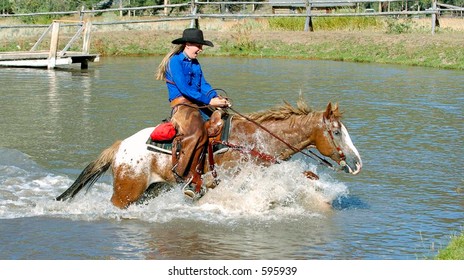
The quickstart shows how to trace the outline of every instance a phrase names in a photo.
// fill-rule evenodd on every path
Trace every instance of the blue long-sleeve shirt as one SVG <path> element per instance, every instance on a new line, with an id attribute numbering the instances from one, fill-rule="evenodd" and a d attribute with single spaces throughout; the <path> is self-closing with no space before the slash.
<path id="1" fill-rule="evenodd" d="M 166 74 L 167 86 L 169 94 L 169 101 L 181 96 L 185 97 L 196 103 L 207 106 L 212 98 L 217 97 L 217 93 L 212 88 L 210 84 L 205 79 L 199 63 L 197 59 L 190 59 L 182 52 L 174 55 L 170 59 Z"/>

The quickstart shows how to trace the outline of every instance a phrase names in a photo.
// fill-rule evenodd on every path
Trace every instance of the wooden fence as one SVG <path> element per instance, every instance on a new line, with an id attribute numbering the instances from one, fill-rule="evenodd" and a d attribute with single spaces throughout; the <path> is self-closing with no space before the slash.
<path id="1" fill-rule="evenodd" d="M 106 13 L 113 13 L 117 12 L 121 15 L 134 15 L 138 12 L 143 11 L 151 11 L 151 15 L 156 16 L 156 18 L 142 19 L 138 17 L 132 16 L 130 20 L 125 20 L 109 22 L 93 22 L 94 25 L 124 24 L 186 20 L 191 20 L 191 27 L 198 26 L 199 19 L 206 18 L 232 18 L 236 19 L 251 18 L 288 17 L 306 17 L 304 31 L 313 31 L 312 22 L 312 18 L 317 17 L 370 17 L 381 16 L 385 17 L 416 16 L 431 16 L 431 24 L 432 34 L 434 33 L 438 22 L 438 15 L 445 12 L 463 12 L 464 8 L 437 3 L 437 0 L 433 0 L 432 6 L 424 10 L 408 10 L 406 1 L 406 9 L 395 11 L 390 11 L 390 3 L 395 2 L 405 2 L 404 0 L 389 0 L 385 1 L 379 0 L 337 0 L 329 1 L 334 7 L 341 8 L 328 13 L 317 12 L 317 8 L 322 6 L 328 3 L 328 1 L 317 0 L 288 0 L 284 2 L 279 2 L 277 0 L 270 2 L 255 2 L 251 1 L 245 2 L 234 1 L 210 2 L 206 2 L 195 0 L 190 0 L 189 2 L 178 4 L 170 4 L 139 7 L 124 7 L 99 10 L 94 9 L 88 10 L 84 8 L 78 11 L 14 14 L 0 14 L 0 18 L 13 17 L 48 16 L 53 16 L 78 15 L 80 20 L 84 20 L 85 16 L 91 16 Z M 302 13 L 292 12 L 276 14 L 268 11 L 272 5 L 286 5 L 302 7 Z M 379 7 L 377 11 L 373 9 L 360 10 L 359 4 L 373 3 Z M 0 25 L 0 28 L 27 27 L 48 27 L 48 25 Z M 244 7 L 237 12 L 232 12 L 228 11 L 227 7 L 238 6 Z M 388 3 L 388 8 L 385 12 L 382 8 L 382 3 Z M 354 6 L 358 7 L 355 9 L 340 9 L 343 7 Z M 267 7 L 267 12 L 263 12 L 256 7 Z M 168 0 L 164 2 L 169 4 Z"/>

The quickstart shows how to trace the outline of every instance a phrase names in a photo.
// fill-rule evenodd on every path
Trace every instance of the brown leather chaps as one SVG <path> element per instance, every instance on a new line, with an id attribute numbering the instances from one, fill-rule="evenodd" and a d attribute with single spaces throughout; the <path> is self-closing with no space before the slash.
<path id="1" fill-rule="evenodd" d="M 191 177 L 193 182 L 200 189 L 202 182 L 201 176 L 203 172 L 204 162 L 204 158 L 202 158 L 208 139 L 207 133 L 202 116 L 201 115 L 198 108 L 186 99 L 180 100 L 181 102 L 177 98 L 171 102 L 171 106 L 173 109 L 171 120 L 177 130 L 177 135 L 174 139 L 173 144 L 173 150 L 172 154 L 174 167 L 173 168 L 173 172 L 180 177 L 181 181 L 188 181 Z"/>

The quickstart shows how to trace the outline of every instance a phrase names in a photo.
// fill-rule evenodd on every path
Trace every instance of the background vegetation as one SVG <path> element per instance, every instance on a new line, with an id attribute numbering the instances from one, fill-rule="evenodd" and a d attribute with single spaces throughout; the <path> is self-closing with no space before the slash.
<path id="1" fill-rule="evenodd" d="M 80 10 L 83 5 L 87 9 L 104 9 L 113 6 L 118 8 L 120 4 L 124 7 L 138 7 L 156 5 L 162 5 L 165 0 L 0 0 L 0 12 L 5 13 L 21 13 L 44 12 L 54 12 Z M 409 1 L 409 9 L 417 10 L 417 8 L 424 10 L 432 6 L 432 0 L 419 0 L 417 1 Z M 440 3 L 448 4 L 458 6 L 464 6 L 464 0 L 439 0 Z M 392 2 L 390 5 L 391 9 L 405 8 L 405 2 Z M 378 3 L 362 3 L 360 7 L 367 8 L 372 8 L 378 11 Z M 171 4 L 190 2 L 189 0 L 170 0 Z M 238 1 L 243 2 L 247 2 L 247 0 L 227 0 L 230 2 Z M 255 0 L 251 1 L 249 2 L 257 2 Z"/>

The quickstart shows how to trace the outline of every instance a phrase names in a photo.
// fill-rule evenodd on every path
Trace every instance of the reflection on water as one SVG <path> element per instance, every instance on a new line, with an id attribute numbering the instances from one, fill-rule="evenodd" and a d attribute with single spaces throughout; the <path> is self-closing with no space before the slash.
<path id="1" fill-rule="evenodd" d="M 0 259 L 34 258 L 49 259 L 384 259 L 421 259 L 433 255 L 447 243 L 451 235 L 462 230 L 464 215 L 464 195 L 457 190 L 464 188 L 462 173 L 463 106 L 462 83 L 464 72 L 382 65 L 296 60 L 229 58 L 200 58 L 206 77 L 214 87 L 223 89 L 232 100 L 235 109 L 243 113 L 260 110 L 279 104 L 284 100 L 295 103 L 300 92 L 315 109 L 324 108 L 328 102 L 338 102 L 344 114 L 344 122 L 363 159 L 364 169 L 357 177 L 318 168 L 324 189 L 332 192 L 334 210 L 326 211 L 308 202 L 315 197 L 298 178 L 301 169 L 317 167 L 300 157 L 269 171 L 250 170 L 250 176 L 226 181 L 198 205 L 188 205 L 175 190 L 146 204 L 123 211 L 113 208 L 108 200 L 111 194 L 111 177 L 106 175 L 90 193 L 69 204 L 54 202 L 53 198 L 68 186 L 88 163 L 117 139 L 122 139 L 145 127 L 154 125 L 170 115 L 165 85 L 152 77 L 161 57 L 144 58 L 107 58 L 87 69 L 48 70 L 0 68 L 0 130 L 0 237 Z M 264 207 L 266 196 L 278 201 L 277 190 L 291 194 L 292 203 L 278 205 L 273 209 Z M 251 184 L 256 197 L 245 196 L 234 187 Z M 36 234 L 47 227 L 51 232 Z"/>
<path id="2" fill-rule="evenodd" d="M 308 223 L 292 220 L 287 222 L 266 224 L 262 223 L 253 224 L 239 223 L 227 226 L 215 224 L 209 224 L 199 228 L 191 221 L 182 220 L 164 227 L 154 226 L 148 230 L 147 243 L 150 247 L 144 257 L 148 259 L 314 259 L 321 255 L 317 248 L 326 244 L 331 238 L 329 233 L 336 230 L 333 224 L 321 223 L 321 219 L 315 217 Z M 131 231 L 139 228 L 131 224 Z M 337 252 L 324 252 L 324 254 L 334 254 Z M 140 226 L 146 230 L 146 225 Z M 295 232 L 289 236 L 288 232 Z M 131 243 L 126 236 L 127 243 Z M 191 228 L 197 228 L 193 232 Z"/>

